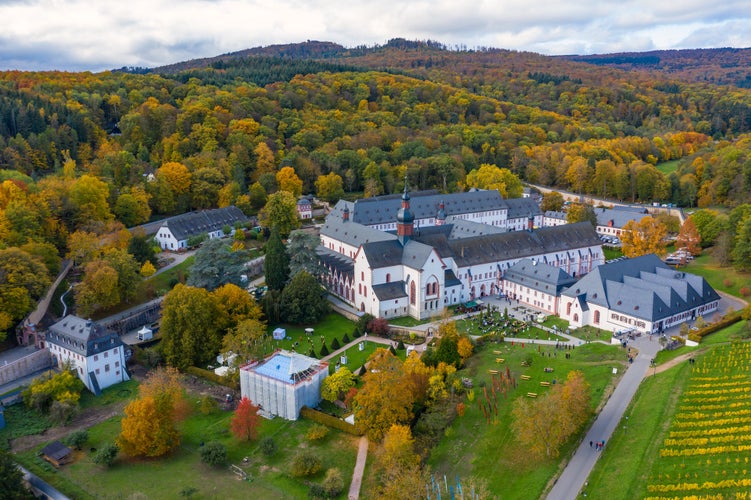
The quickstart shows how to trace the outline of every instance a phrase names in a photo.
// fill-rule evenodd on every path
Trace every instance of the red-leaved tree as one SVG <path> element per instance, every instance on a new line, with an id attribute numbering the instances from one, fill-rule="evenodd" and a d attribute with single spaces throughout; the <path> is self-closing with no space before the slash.
<path id="1" fill-rule="evenodd" d="M 259 407 L 254 405 L 247 397 L 243 397 L 238 406 L 231 421 L 231 430 L 234 436 L 240 440 L 250 441 L 256 438 L 260 421 L 260 417 L 258 414 Z"/>

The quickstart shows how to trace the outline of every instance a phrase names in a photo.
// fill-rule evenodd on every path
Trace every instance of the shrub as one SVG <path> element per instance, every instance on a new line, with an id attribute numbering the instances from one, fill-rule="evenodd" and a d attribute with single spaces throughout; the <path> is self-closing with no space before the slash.
<path id="1" fill-rule="evenodd" d="M 78 406 L 75 402 L 69 401 L 53 401 L 49 410 L 50 420 L 59 424 L 67 424 L 78 411 Z"/>
<path id="2" fill-rule="evenodd" d="M 405 350 L 405 345 L 403 341 L 401 340 L 400 339 L 397 346 L 397 350 Z"/>
<path id="3" fill-rule="evenodd" d="M 359 337 L 361 335 L 367 330 L 369 322 L 376 318 L 370 314 L 366 313 L 361 316 L 358 320 L 355 327 L 355 337 Z"/>
<path id="4" fill-rule="evenodd" d="M 688 339 L 693 341 L 700 342 L 703 337 L 710 334 L 725 328 L 741 320 L 742 318 L 742 313 L 735 311 L 727 314 L 719 321 L 697 331 L 692 332 L 688 335 Z"/>
<path id="5" fill-rule="evenodd" d="M 296 454 L 292 460 L 291 469 L 291 474 L 295 477 L 308 477 L 316 474 L 321 470 L 322 466 L 321 460 L 315 453 L 310 450 L 302 450 Z"/>
<path id="6" fill-rule="evenodd" d="M 390 329 L 387 320 L 383 318 L 375 318 L 370 321 L 367 326 L 368 331 L 375 335 L 384 337 L 388 337 Z"/>
<path id="7" fill-rule="evenodd" d="M 200 455 L 203 462 L 211 466 L 219 466 L 224 465 L 227 461 L 227 451 L 226 446 L 218 442 L 210 442 L 201 448 Z"/>
<path id="8" fill-rule="evenodd" d="M 209 415 L 214 413 L 218 411 L 219 407 L 218 403 L 215 398 L 209 395 L 206 395 L 202 397 L 200 405 L 200 412 L 204 415 Z"/>
<path id="9" fill-rule="evenodd" d="M 751 289 L 748 287 L 745 286 L 740 288 L 739 292 L 742 297 L 748 297 L 750 294 L 751 296 Z"/>
<path id="10" fill-rule="evenodd" d="M 310 500 L 324 500 L 329 499 L 325 489 L 322 485 L 315 483 L 311 483 L 308 498 Z"/>
<path id="11" fill-rule="evenodd" d="M 329 431 L 328 427 L 324 425 L 320 424 L 315 424 L 317 425 L 312 426 L 310 430 L 306 434 L 307 439 L 312 441 L 316 441 L 324 439 L 327 435 Z"/>
<path id="12" fill-rule="evenodd" d="M 343 337 L 342 342 L 344 345 L 348 344 L 351 340 L 349 336 L 348 336 L 346 332 Z"/>
<path id="13" fill-rule="evenodd" d="M 93 458 L 94 463 L 108 467 L 113 464 L 119 452 L 119 449 L 117 445 L 113 443 L 108 443 L 101 447 L 96 453 Z"/>
<path id="14" fill-rule="evenodd" d="M 268 457 L 272 456 L 276 453 L 277 449 L 277 445 L 275 441 L 272 437 L 268 436 L 262 439 L 259 444 L 261 451 L 264 455 Z"/>
<path id="15" fill-rule="evenodd" d="M 322 486 L 325 492 L 329 497 L 334 498 L 340 495 L 344 489 L 344 481 L 341 472 L 338 468 L 332 468 L 327 470 Z"/>
<path id="16" fill-rule="evenodd" d="M 734 283 L 733 280 L 729 279 L 730 278 L 725 278 L 723 281 L 723 283 L 724 287 L 728 288 L 732 286 L 733 286 Z"/>
<path id="17" fill-rule="evenodd" d="M 321 349 L 320 353 L 320 357 L 322 358 L 328 355 L 329 355 L 329 351 L 325 343 L 324 343 Z"/>
<path id="18" fill-rule="evenodd" d="M 88 430 L 77 430 L 68 435 L 64 440 L 66 445 L 76 448 L 77 450 L 81 450 L 83 446 L 88 440 Z"/>
<path id="19" fill-rule="evenodd" d="M 331 349 L 332 352 L 335 351 L 341 347 L 341 346 L 338 339 L 335 337 L 332 342 Z"/>
<path id="20" fill-rule="evenodd" d="M 464 416 L 466 408 L 464 403 L 463 402 L 459 402 L 456 407 L 457 415 L 461 417 Z"/>

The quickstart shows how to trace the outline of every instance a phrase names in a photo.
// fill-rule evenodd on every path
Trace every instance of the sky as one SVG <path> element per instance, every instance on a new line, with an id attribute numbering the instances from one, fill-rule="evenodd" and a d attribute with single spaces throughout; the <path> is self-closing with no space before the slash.
<path id="1" fill-rule="evenodd" d="M 27 0 L 0 0 L 0 70 L 35 70 L 100 71 L 128 66 L 153 67 L 260 46 L 317 40 L 335 42 L 347 47 L 385 43 L 392 38 L 439 41 L 451 48 L 491 47 L 534 52 L 548 55 L 635 52 L 662 49 L 736 47 L 751 48 L 751 2 L 747 0 L 620 0 L 364 0 Z"/>

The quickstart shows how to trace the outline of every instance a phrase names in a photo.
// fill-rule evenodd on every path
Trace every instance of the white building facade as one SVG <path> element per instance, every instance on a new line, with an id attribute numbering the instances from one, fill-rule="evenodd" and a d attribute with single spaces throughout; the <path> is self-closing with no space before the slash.
<path id="1" fill-rule="evenodd" d="M 100 325 L 73 315 L 68 315 L 49 328 L 45 339 L 51 354 L 59 367 L 70 365 L 76 372 L 88 390 L 97 395 L 104 389 L 113 385 L 130 379 L 125 367 L 125 348 L 116 332 L 106 330 Z"/>

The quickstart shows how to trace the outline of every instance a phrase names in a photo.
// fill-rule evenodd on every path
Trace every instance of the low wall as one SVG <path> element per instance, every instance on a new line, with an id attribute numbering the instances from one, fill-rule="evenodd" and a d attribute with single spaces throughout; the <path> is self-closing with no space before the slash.
<path id="1" fill-rule="evenodd" d="M 0 385 L 8 384 L 18 379 L 47 368 L 51 367 L 51 356 L 49 350 L 45 348 L 30 354 L 24 357 L 0 367 Z"/>
<path id="2" fill-rule="evenodd" d="M 348 309 L 341 307 L 335 302 L 331 301 L 331 309 L 336 312 L 340 314 L 346 318 L 352 321 L 356 322 L 359 320 L 359 316 Z"/>

